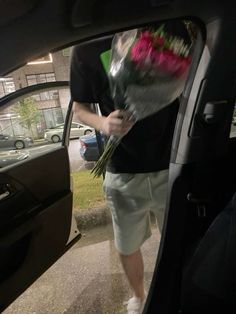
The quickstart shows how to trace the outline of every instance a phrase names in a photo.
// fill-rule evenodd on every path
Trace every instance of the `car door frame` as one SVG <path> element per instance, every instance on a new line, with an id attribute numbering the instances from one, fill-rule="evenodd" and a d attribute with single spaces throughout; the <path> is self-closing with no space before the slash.
<path id="1" fill-rule="evenodd" d="M 231 63 L 223 61 L 226 55 L 229 60 L 233 60 L 233 56 L 236 52 L 236 48 L 226 47 L 223 54 L 218 53 L 226 44 L 224 37 L 233 40 L 234 36 L 230 36 L 229 31 L 233 21 L 218 17 L 215 21 L 206 22 L 207 37 L 203 37 L 204 45 L 198 52 L 200 57 L 191 70 L 190 76 L 185 88 L 175 130 L 173 142 L 169 173 L 168 196 L 161 241 L 156 265 L 148 298 L 145 306 L 144 313 L 153 314 L 157 313 L 164 314 L 178 313 L 181 309 L 182 303 L 182 282 L 185 269 L 197 245 L 216 216 L 225 206 L 232 195 L 225 197 L 224 180 L 220 183 L 221 178 L 226 179 L 226 175 L 222 175 L 224 168 L 218 166 L 226 158 L 229 147 L 229 136 L 235 99 L 235 78 L 233 73 L 230 69 Z M 212 133 L 217 128 L 217 134 Z M 211 114 L 208 112 L 211 107 Z M 224 77 L 228 77 L 225 82 Z M 217 83 L 220 88 L 216 88 Z"/>
<path id="2" fill-rule="evenodd" d="M 0 310 L 3 310 L 11 303 L 23 292 L 63 254 L 80 239 L 81 235 L 77 227 L 74 216 L 72 213 L 72 197 L 70 172 L 68 152 L 67 145 L 68 147 L 69 126 L 72 115 L 70 111 L 72 105 L 70 101 L 66 118 L 66 128 L 64 131 L 62 145 L 44 154 L 42 154 L 29 160 L 24 160 L 15 164 L 0 169 L 0 181 L 1 195 L 5 194 L 1 200 L 0 257 L 0 266 L 2 275 L 0 279 L 0 291 L 1 295 L 0 306 Z M 59 82 L 50 82 L 26 87 L 7 95 L 0 99 L 0 104 L 1 108 L 9 106 L 26 97 L 37 93 L 43 91 L 68 87 L 68 81 L 61 81 Z M 32 173 L 36 174 L 36 180 L 31 177 L 24 174 L 27 168 L 27 173 Z M 41 171 L 42 165 L 46 167 L 47 173 Z M 55 185 L 49 178 L 55 175 Z M 53 229 L 56 225 L 60 229 L 60 233 Z M 60 172 L 53 167 L 60 167 Z M 43 183 L 44 187 L 41 192 L 39 192 Z M 51 167 L 47 167 L 50 163 Z"/>

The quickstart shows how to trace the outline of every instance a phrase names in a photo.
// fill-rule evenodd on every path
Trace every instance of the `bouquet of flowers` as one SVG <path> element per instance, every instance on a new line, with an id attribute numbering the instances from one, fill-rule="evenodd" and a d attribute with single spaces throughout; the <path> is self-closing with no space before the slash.
<path id="1" fill-rule="evenodd" d="M 104 54 L 109 63 L 103 58 L 103 63 L 109 78 L 111 96 L 117 109 L 124 109 L 130 112 L 130 118 L 136 121 L 143 119 L 157 112 L 173 102 L 182 93 L 190 65 L 191 61 L 190 50 L 190 45 L 186 44 L 182 38 L 168 34 L 165 30 L 165 26 L 161 25 L 157 30 L 148 29 L 144 30 L 137 29 L 116 34 L 113 39 L 111 50 Z M 96 164 L 92 171 L 95 176 L 100 176 L 104 171 L 107 162 L 120 142 L 121 138 L 110 136 L 104 150 L 102 155 Z"/>

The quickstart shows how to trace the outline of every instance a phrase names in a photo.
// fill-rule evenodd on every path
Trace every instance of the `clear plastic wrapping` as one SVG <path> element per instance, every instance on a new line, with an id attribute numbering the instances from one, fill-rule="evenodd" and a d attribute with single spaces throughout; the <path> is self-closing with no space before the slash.
<path id="1" fill-rule="evenodd" d="M 164 30 L 164 26 L 161 26 L 158 30 L 154 31 L 150 29 L 144 31 L 137 29 L 116 34 L 113 39 L 111 50 L 111 55 L 108 75 L 110 84 L 111 94 L 117 108 L 123 108 L 131 111 L 137 121 L 157 112 L 174 101 L 182 93 L 188 72 L 191 60 L 189 53 L 190 48 L 185 44 L 183 39 L 177 37 L 169 36 Z"/>
<path id="2" fill-rule="evenodd" d="M 136 121 L 141 120 L 159 111 L 170 104 L 182 94 L 188 73 L 191 61 L 190 50 L 190 45 L 186 44 L 183 38 L 172 35 L 165 31 L 165 26 L 164 24 L 157 29 L 137 29 L 123 32 L 115 35 L 112 42 L 112 46 L 110 52 L 105 52 L 103 61 L 104 67 L 107 71 L 110 87 L 110 92 L 116 108 L 126 110 L 130 113 L 130 117 Z M 98 161 L 92 171 L 96 176 L 100 176 L 104 171 L 108 160 L 113 154 L 115 149 L 119 144 L 121 139 L 114 136 L 110 136 L 103 154 Z"/>

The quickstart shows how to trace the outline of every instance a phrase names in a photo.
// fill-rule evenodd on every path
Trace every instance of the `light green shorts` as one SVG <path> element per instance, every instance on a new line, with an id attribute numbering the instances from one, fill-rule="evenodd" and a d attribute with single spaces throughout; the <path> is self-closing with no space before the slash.
<path id="1" fill-rule="evenodd" d="M 159 228 L 161 229 L 163 220 L 167 192 L 168 174 L 168 170 L 164 170 L 159 172 L 134 174 L 126 173 L 117 174 L 106 172 L 104 183 L 104 187 L 107 203 L 111 211 L 114 231 L 115 245 L 119 252 L 125 255 L 131 254 L 139 249 L 147 238 L 151 237 L 150 214 L 151 210 L 157 218 Z"/>

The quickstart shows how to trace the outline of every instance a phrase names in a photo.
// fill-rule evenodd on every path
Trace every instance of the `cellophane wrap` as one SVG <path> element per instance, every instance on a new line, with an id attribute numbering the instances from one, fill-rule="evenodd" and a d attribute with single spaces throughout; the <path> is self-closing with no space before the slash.
<path id="1" fill-rule="evenodd" d="M 140 120 L 157 112 L 172 103 L 183 91 L 190 63 L 189 48 L 181 38 L 169 37 L 165 34 L 163 29 L 152 32 L 153 31 L 135 29 L 121 33 L 115 35 L 112 42 L 110 63 L 108 75 L 110 84 L 111 95 L 116 107 L 122 109 L 127 109 L 132 113 L 136 120 Z M 165 46 L 164 41 L 168 41 Z"/>
<path id="2" fill-rule="evenodd" d="M 130 112 L 130 118 L 136 122 L 156 113 L 165 107 L 169 105 L 180 96 L 183 91 L 191 62 L 190 49 L 191 47 L 180 37 L 173 36 L 165 31 L 165 26 L 161 25 L 158 29 L 136 29 L 116 34 L 113 39 L 111 49 L 109 52 L 110 59 L 108 64 L 104 61 L 107 72 L 110 88 L 111 96 L 117 109 L 124 109 Z M 103 154 L 98 161 L 92 171 L 96 176 L 100 176 L 104 172 L 107 162 L 114 152 L 116 147 L 119 145 L 121 138 L 110 136 Z"/>

